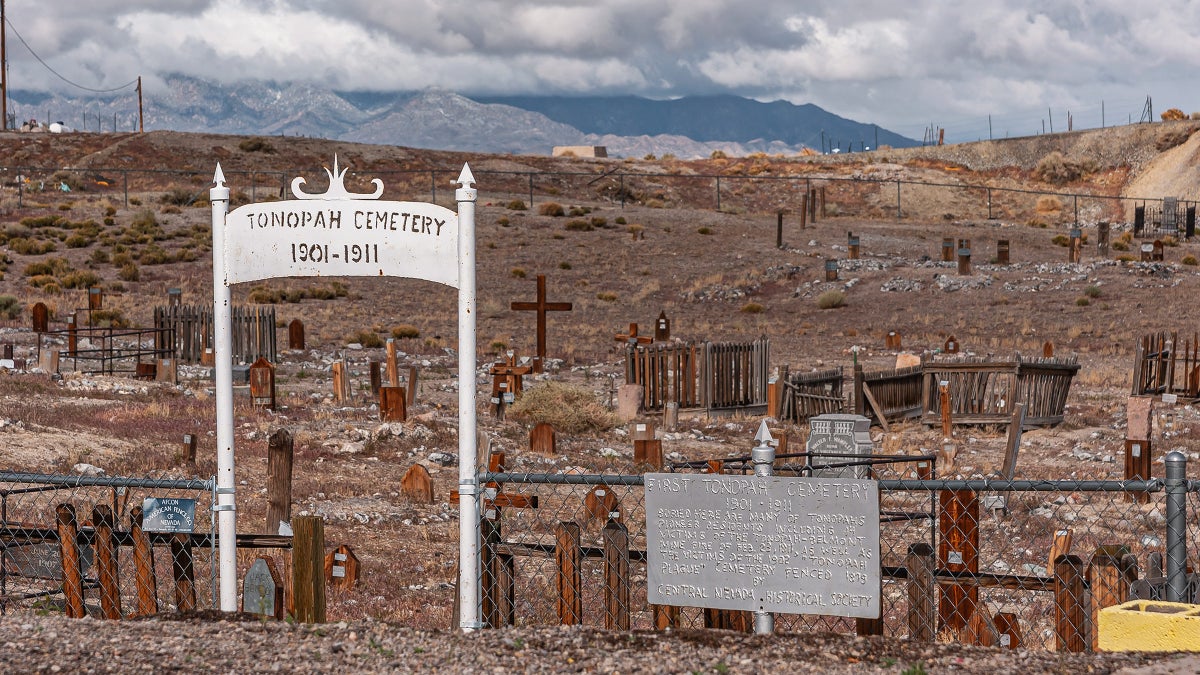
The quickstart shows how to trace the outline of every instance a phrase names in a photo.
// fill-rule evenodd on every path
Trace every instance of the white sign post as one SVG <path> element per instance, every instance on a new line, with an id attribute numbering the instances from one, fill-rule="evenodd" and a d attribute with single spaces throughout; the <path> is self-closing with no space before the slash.
<path id="1" fill-rule="evenodd" d="M 218 164 L 210 196 L 213 228 L 214 334 L 218 468 L 217 476 L 220 591 L 220 610 L 237 610 L 236 538 L 230 284 L 280 277 L 347 276 L 389 276 L 422 279 L 458 288 L 459 329 L 458 357 L 459 375 L 460 628 L 470 631 L 480 627 L 479 555 L 475 379 L 476 364 L 475 203 L 477 196 L 470 168 L 465 164 L 457 181 L 458 214 L 436 204 L 379 200 L 384 184 L 375 178 L 373 194 L 348 193 L 335 157 L 333 172 L 328 171 L 329 189 L 321 195 L 303 192 L 304 178 L 296 177 L 291 184 L 294 200 L 246 205 L 228 212 L 229 192 Z"/>

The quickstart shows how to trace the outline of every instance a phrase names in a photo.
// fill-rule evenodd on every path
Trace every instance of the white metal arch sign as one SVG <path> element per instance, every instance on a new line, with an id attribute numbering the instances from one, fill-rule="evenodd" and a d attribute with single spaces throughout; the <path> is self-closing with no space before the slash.
<path id="1" fill-rule="evenodd" d="M 229 190 L 218 164 L 211 193 L 213 233 L 214 338 L 217 438 L 217 498 L 220 574 L 220 606 L 223 611 L 237 610 L 236 541 L 230 284 L 280 277 L 346 276 L 400 277 L 426 280 L 458 289 L 460 562 L 461 580 L 459 591 L 461 627 L 468 630 L 479 627 L 475 377 L 476 359 L 474 210 L 477 194 L 469 167 L 465 165 L 456 181 L 458 213 L 432 203 L 382 201 L 383 183 L 374 178 L 374 193 L 349 193 L 344 186 L 345 172 L 335 160 L 327 191 L 318 195 L 302 191 L 305 178 L 295 177 L 291 186 L 295 200 L 249 204 L 228 212 Z"/>

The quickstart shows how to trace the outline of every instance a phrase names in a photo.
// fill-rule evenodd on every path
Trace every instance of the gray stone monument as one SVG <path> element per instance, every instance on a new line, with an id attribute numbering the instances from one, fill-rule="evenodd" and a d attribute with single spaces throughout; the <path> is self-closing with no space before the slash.
<path id="1" fill-rule="evenodd" d="M 810 432 L 806 445 L 806 452 L 811 453 L 807 463 L 813 467 L 812 476 L 823 478 L 847 478 L 864 479 L 870 476 L 870 465 L 837 466 L 854 461 L 856 457 L 867 458 L 873 453 L 873 445 L 870 438 L 870 420 L 863 416 L 848 414 L 823 414 L 810 419 Z"/>

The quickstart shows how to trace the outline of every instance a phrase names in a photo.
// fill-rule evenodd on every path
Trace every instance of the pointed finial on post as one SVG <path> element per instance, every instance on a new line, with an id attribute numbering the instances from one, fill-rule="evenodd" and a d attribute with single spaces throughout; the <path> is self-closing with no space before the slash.
<path id="1" fill-rule="evenodd" d="M 210 202 L 228 201 L 230 197 L 230 191 L 225 182 L 226 178 L 218 161 L 213 180 L 213 186 L 210 190 Z"/>
<path id="2" fill-rule="evenodd" d="M 766 420 L 765 419 L 760 422 L 760 426 L 754 438 L 755 442 L 762 446 L 767 445 L 771 445 L 774 439 L 768 428 Z"/>
<path id="3" fill-rule="evenodd" d="M 762 420 L 754 440 L 758 445 L 752 449 L 751 458 L 754 465 L 754 472 L 756 476 L 773 476 L 773 464 L 775 457 L 775 449 L 772 444 L 774 440 L 767 426 L 766 420 Z"/>
<path id="4" fill-rule="evenodd" d="M 470 169 L 468 164 L 464 163 L 463 167 L 455 183 L 460 186 L 456 191 L 456 202 L 474 202 L 477 198 L 477 191 L 474 187 L 476 181 Z"/>
<path id="5" fill-rule="evenodd" d="M 225 187 L 225 178 L 219 161 L 216 165 L 215 176 L 214 174 L 213 182 L 214 186 L 219 187 Z"/>

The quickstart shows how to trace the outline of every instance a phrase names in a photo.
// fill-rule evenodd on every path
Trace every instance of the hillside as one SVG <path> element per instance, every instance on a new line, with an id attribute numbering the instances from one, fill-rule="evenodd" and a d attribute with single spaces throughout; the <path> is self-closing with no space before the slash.
<path id="1" fill-rule="evenodd" d="M 454 205 L 452 180 L 467 161 L 478 179 L 477 244 L 479 430 L 515 472 L 636 474 L 630 431 L 607 416 L 616 385 L 625 380 L 625 333 L 634 321 L 646 335 L 661 311 L 671 320 L 672 341 L 770 341 L 770 368 L 792 372 L 893 368 L 901 354 L 935 356 L 952 340 L 970 357 L 1005 359 L 1046 353 L 1079 361 L 1060 426 L 1024 430 L 1015 476 L 1021 480 L 1121 478 L 1132 365 L 1139 337 L 1155 330 L 1192 334 L 1200 322 L 1200 242 L 1169 240 L 1162 262 L 1139 262 L 1121 196 L 1153 198 L 1186 189 L 1198 153 L 1191 123 L 1146 125 L 984 143 L 819 157 L 752 155 L 695 160 L 587 159 L 443 152 L 315 139 L 158 132 L 143 134 L 0 134 L 0 296 L 12 296 L 13 316 L 0 329 L 19 360 L 66 341 L 31 333 L 29 306 L 45 301 L 58 328 L 68 316 L 87 317 L 87 287 L 103 289 L 104 321 L 146 327 L 172 287 L 181 289 L 185 305 L 212 302 L 210 210 L 205 197 L 219 161 L 237 204 L 279 198 L 297 175 L 319 192 L 336 155 L 356 192 L 378 177 L 388 198 Z M 362 653 L 362 668 L 424 668 L 435 654 L 481 669 L 451 628 L 459 515 L 449 496 L 458 486 L 455 292 L 416 280 L 363 277 L 274 280 L 234 287 L 236 304 L 271 304 L 280 327 L 297 318 L 305 324 L 306 349 L 281 351 L 276 365 L 279 410 L 256 409 L 240 387 L 236 411 L 239 532 L 267 532 L 265 480 L 270 433 L 286 426 L 295 436 L 294 512 L 323 516 L 328 544 L 351 543 L 362 565 L 359 585 L 329 595 L 330 631 L 259 622 L 162 629 L 158 622 L 62 622 L 53 603 L 15 607 L 0 623 L 16 635 L 12 659 L 84 658 L 96 649 L 140 655 L 154 629 L 180 639 L 152 644 L 166 664 L 217 653 L 214 669 L 239 670 L 277 641 L 335 665 Z M 636 670 L 651 653 L 664 670 L 744 670 L 803 659 L 814 672 L 854 663 L 886 673 L 917 665 L 977 672 L 1079 672 L 1137 664 L 1142 657 L 1056 655 L 1053 596 L 1004 587 L 986 589 L 987 606 L 1015 614 L 1027 641 L 1023 650 L 974 649 L 943 628 L 931 644 L 896 639 L 907 632 L 905 586 L 892 580 L 885 638 L 828 637 L 824 630 L 854 631 L 853 623 L 790 617 L 778 626 L 807 651 L 763 651 L 762 639 L 707 632 L 650 632 L 643 562 L 631 563 L 633 633 L 597 633 L 599 603 L 588 603 L 586 629 L 557 628 L 553 556 L 534 546 L 553 524 L 580 518 L 588 545 L 598 548 L 602 522 L 586 518 L 583 487 L 543 492 L 542 507 L 505 511 L 504 534 L 530 546 L 514 577 L 522 589 L 515 628 L 488 633 L 484 647 L 506 654 L 495 662 L 516 669 Z M 214 475 L 212 383 L 208 367 L 185 366 L 178 385 L 75 373 L 64 357 L 60 380 L 33 369 L 0 372 L 0 469 L 71 473 L 88 464 L 114 475 Z M 1081 557 L 1108 543 L 1126 544 L 1144 567 L 1163 546 L 1162 493 L 1145 502 L 1074 490 L 1010 496 L 1006 510 L 978 520 L 989 572 L 1010 571 L 1047 588 L 1048 556 L 1058 528 L 1070 527 Z M 596 427 L 558 434 L 553 452 L 534 453 L 529 442 L 534 415 L 501 417 L 491 412 L 488 365 L 513 350 L 519 360 L 535 350 L 534 317 L 510 304 L 534 299 L 538 274 L 547 277 L 547 301 L 573 303 L 547 320 L 548 373 L 524 379 L 526 392 L 560 383 L 581 390 Z M 912 456 L 942 449 L 938 477 L 985 478 L 1000 470 L 1008 441 L 1003 426 L 955 426 L 948 450 L 940 429 L 899 420 L 871 430 L 872 443 L 883 453 Z M 676 429 L 659 428 L 667 462 L 704 462 L 746 455 L 762 416 L 709 417 L 699 408 L 684 411 Z M 419 369 L 419 386 L 406 423 L 383 423 L 369 388 L 369 362 L 383 358 L 382 340 L 396 338 L 403 370 Z M 1176 449 L 1200 458 L 1200 410 L 1181 397 L 1155 418 L 1155 454 Z M 902 566 L 910 544 L 932 536 L 924 516 L 896 523 L 880 555 Z M 639 489 L 621 486 L 621 513 L 633 546 L 645 546 Z M 9 519 L 40 523 L 55 502 L 83 497 L 39 493 L 31 510 L 9 496 Z M 1036 171 L 1054 151 L 1087 170 L 1056 184 Z M 433 500 L 416 500 L 397 486 L 418 463 L 431 475 Z M 974 256 L 968 273 L 939 258 L 944 239 L 966 241 Z M 332 398 L 332 364 L 345 358 L 353 390 L 348 401 Z M 795 448 L 807 438 L 808 426 L 771 419 L 771 426 Z M 810 188 L 825 199 L 815 218 L 800 226 L 801 194 Z M 1080 262 L 1067 262 L 1066 234 L 1078 224 L 1087 238 Z M 177 449 L 184 433 L 198 437 L 196 463 L 184 464 Z M 1095 246 L 1100 221 L 1112 222 L 1113 247 L 1106 255 Z M 587 592 L 599 593 L 602 560 L 587 560 Z M 906 459 L 875 475 L 912 475 L 914 461 Z M 46 649 L 49 630 L 81 647 Z M 197 571 L 202 608 L 210 607 L 210 581 Z M 662 413 L 644 410 L 634 421 L 665 425 Z M 538 488 L 511 482 L 505 494 L 534 494 Z M 189 639 L 210 631 L 237 636 L 219 641 Z M 998 262 L 1000 240 L 1008 242 L 1011 260 Z M 850 236 L 861 241 L 861 256 L 849 257 Z"/>

